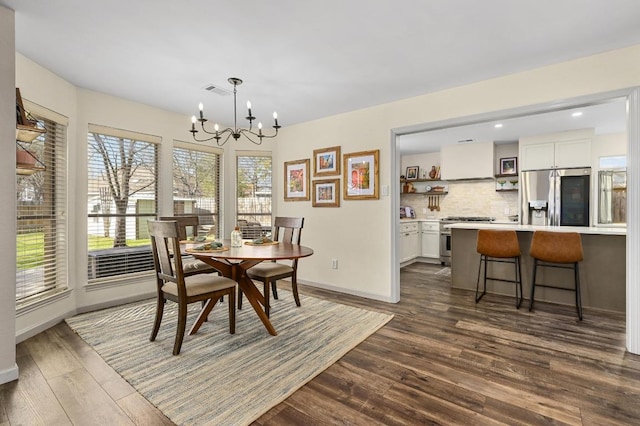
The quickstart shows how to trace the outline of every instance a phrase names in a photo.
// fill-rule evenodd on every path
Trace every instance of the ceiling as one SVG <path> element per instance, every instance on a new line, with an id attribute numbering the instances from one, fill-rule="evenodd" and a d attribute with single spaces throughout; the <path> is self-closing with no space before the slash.
<path id="1" fill-rule="evenodd" d="M 327 0 L 308 2 L 297 0 L 181 0 L 100 0 L 0 0 L 0 4 L 16 11 L 16 51 L 77 86 L 191 116 L 202 101 L 206 116 L 221 123 L 232 124 L 232 97 L 206 92 L 203 88 L 211 83 L 229 91 L 228 77 L 239 77 L 245 81 L 238 89 L 239 107 L 251 99 L 254 114 L 268 126 L 273 109 L 278 111 L 280 125 L 290 125 L 355 110 L 640 43 L 640 0 L 521 0 L 447 0 L 359 1 Z"/>
<path id="2" fill-rule="evenodd" d="M 518 117 L 486 121 L 472 124 L 448 127 L 441 129 L 402 135 L 397 138 L 397 144 L 398 150 L 402 155 L 406 155 L 435 152 L 443 145 L 475 141 L 480 142 L 492 141 L 498 144 L 516 142 L 522 137 L 582 129 L 594 129 L 596 135 L 600 135 L 625 132 L 627 121 L 627 103 L 626 98 L 618 98 L 590 105 L 535 114 L 528 114 Z"/>

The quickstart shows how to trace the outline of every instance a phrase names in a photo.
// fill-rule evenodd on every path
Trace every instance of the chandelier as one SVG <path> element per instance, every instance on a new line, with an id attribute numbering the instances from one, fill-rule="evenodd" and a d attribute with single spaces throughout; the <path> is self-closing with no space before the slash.
<path id="1" fill-rule="evenodd" d="M 237 124 L 237 86 L 243 83 L 240 78 L 228 78 L 228 82 L 233 85 L 234 109 L 234 124 L 233 129 L 229 127 L 221 131 L 217 123 L 214 126 L 214 131 L 209 131 L 205 128 L 205 124 L 208 120 L 203 113 L 203 104 L 199 103 L 199 118 L 192 116 L 192 120 L 191 132 L 195 141 L 200 142 L 206 142 L 215 139 L 218 146 L 222 146 L 232 137 L 237 141 L 241 136 L 245 136 L 248 140 L 257 145 L 262 143 L 263 138 L 274 138 L 278 133 L 278 129 L 282 127 L 278 124 L 277 113 L 273 113 L 274 122 L 273 129 L 275 129 L 275 133 L 271 135 L 264 134 L 262 130 L 262 123 L 258 121 L 257 132 L 253 129 L 253 121 L 257 118 L 252 115 L 251 104 L 248 100 L 247 105 L 248 114 L 245 118 L 249 121 L 249 128 L 239 128 Z M 202 139 L 198 139 L 197 134 L 199 131 L 196 127 L 196 122 L 200 122 L 201 130 L 207 135 L 213 135 L 210 137 L 206 137 Z M 257 142 L 255 138 L 258 138 Z"/>

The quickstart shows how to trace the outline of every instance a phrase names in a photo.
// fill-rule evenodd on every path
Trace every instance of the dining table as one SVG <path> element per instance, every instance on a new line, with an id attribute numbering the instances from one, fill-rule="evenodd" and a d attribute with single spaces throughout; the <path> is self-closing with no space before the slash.
<path id="1" fill-rule="evenodd" d="M 243 240 L 241 247 L 231 247 L 231 240 L 218 240 L 223 246 L 219 248 L 203 249 L 203 243 L 188 242 L 181 244 L 181 251 L 213 267 L 223 276 L 232 279 L 237 282 L 247 299 L 269 333 L 274 336 L 278 334 L 265 311 L 266 302 L 263 295 L 246 273 L 248 269 L 264 261 L 292 260 L 310 256 L 314 253 L 311 248 L 300 245 L 275 241 L 267 243 L 255 243 L 251 240 Z M 189 334 L 194 334 L 205 321 L 210 310 L 205 307 L 200 313 Z"/>

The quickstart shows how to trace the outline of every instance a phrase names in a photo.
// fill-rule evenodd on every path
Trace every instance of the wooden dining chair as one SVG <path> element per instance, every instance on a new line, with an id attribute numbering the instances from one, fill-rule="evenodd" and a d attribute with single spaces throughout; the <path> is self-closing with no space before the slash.
<path id="1" fill-rule="evenodd" d="M 231 279 L 212 274 L 202 274 L 188 277 L 183 274 L 182 256 L 171 256 L 171 253 L 180 253 L 180 233 L 177 221 L 148 221 L 149 232 L 151 239 L 156 274 L 157 290 L 157 306 L 155 320 L 150 341 L 154 341 L 158 333 L 162 319 L 166 300 L 170 300 L 178 304 L 178 321 L 175 341 L 172 355 L 179 355 L 185 332 L 187 313 L 187 305 L 196 302 L 206 302 L 201 318 L 206 318 L 220 298 L 227 294 L 229 306 L 229 330 L 231 334 L 235 334 L 235 295 L 236 281 Z"/>
<path id="2" fill-rule="evenodd" d="M 186 215 L 184 216 L 168 216 L 160 217 L 159 220 L 164 221 L 176 221 L 177 223 L 179 235 L 179 240 L 183 241 L 187 240 L 190 234 L 194 238 L 197 236 L 199 224 L 199 217 L 196 215 Z M 182 259 L 184 274 L 185 276 L 189 276 L 206 273 L 217 273 L 217 271 L 211 266 L 201 261 L 196 259 L 191 256 L 185 255 Z"/>
<path id="3" fill-rule="evenodd" d="M 291 278 L 292 290 L 296 305 L 301 307 L 297 285 L 297 272 L 298 258 L 287 263 L 277 262 L 263 262 L 247 270 L 248 277 L 254 280 L 263 282 L 263 293 L 265 300 L 265 312 L 268 316 L 270 312 L 270 289 L 272 290 L 274 299 L 278 299 L 276 280 L 287 278 Z M 274 229 L 272 235 L 272 240 L 295 244 L 300 244 L 304 218 L 282 217 L 276 217 L 274 223 Z M 238 300 L 238 309 L 242 308 L 243 291 L 239 289 Z"/>

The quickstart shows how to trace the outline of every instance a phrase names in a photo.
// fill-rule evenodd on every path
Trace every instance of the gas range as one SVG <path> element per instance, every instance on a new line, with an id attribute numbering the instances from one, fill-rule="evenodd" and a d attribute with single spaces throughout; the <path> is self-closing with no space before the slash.
<path id="1" fill-rule="evenodd" d="M 460 216 L 451 216 L 440 219 L 440 260 L 443 265 L 451 265 L 451 230 L 447 226 L 456 223 L 465 222 L 488 223 L 495 221 L 495 217 L 486 217 L 472 216 L 468 217 Z"/>

